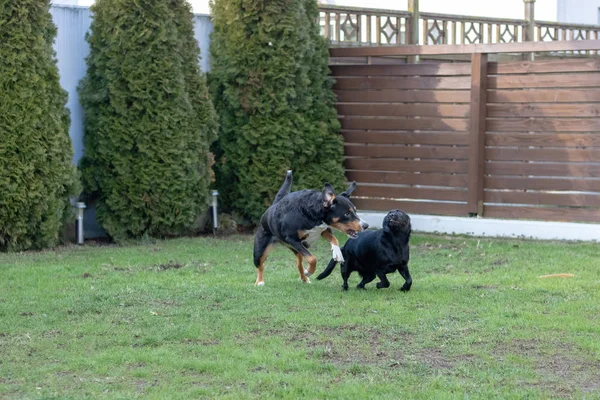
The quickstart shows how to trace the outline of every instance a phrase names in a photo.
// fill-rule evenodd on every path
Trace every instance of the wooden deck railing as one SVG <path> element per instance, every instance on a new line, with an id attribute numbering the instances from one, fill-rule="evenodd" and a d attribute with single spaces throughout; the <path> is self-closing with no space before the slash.
<path id="1" fill-rule="evenodd" d="M 408 44 L 407 35 L 411 13 L 403 11 L 324 5 L 320 5 L 321 33 L 334 43 L 349 44 L 353 43 L 370 45 L 393 44 Z"/>
<path id="2" fill-rule="evenodd" d="M 521 19 L 504 19 L 419 12 L 417 7 L 414 12 L 391 10 L 338 6 L 320 5 L 320 17 L 321 33 L 335 45 L 379 45 L 418 44 L 422 45 L 511 43 L 531 41 L 555 41 L 600 39 L 600 25 L 572 24 Z M 526 16 L 533 15 L 533 2 L 526 2 Z M 413 6 L 418 3 L 413 1 Z"/>

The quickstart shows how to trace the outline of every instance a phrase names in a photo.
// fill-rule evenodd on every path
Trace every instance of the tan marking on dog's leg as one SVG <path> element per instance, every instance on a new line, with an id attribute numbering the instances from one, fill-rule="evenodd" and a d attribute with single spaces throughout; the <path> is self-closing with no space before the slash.
<path id="1" fill-rule="evenodd" d="M 306 283 L 310 283 L 310 279 L 306 276 L 303 264 L 303 256 L 297 252 L 296 257 L 296 265 L 300 276 L 300 280 Z"/>
<path id="2" fill-rule="evenodd" d="M 321 233 L 321 236 L 331 244 L 332 253 L 332 257 L 335 261 L 340 262 L 344 262 L 344 260 L 343 255 L 339 246 L 339 243 L 337 239 L 333 234 L 333 233 L 327 230 L 326 230 Z"/>
<path id="3" fill-rule="evenodd" d="M 333 233 L 327 230 L 326 230 L 321 233 L 321 236 L 331 244 L 339 247 L 339 243 L 337 239 L 333 234 Z"/>
<path id="4" fill-rule="evenodd" d="M 255 284 L 257 286 L 263 286 L 264 284 L 264 265 L 261 264 L 257 269 L 257 278 Z"/>
<path id="5" fill-rule="evenodd" d="M 309 255 L 305 257 L 305 258 L 309 265 L 308 272 L 311 275 L 315 273 L 316 269 L 317 260 L 315 256 L 311 255 Z"/>
<path id="6" fill-rule="evenodd" d="M 269 254 L 273 248 L 274 246 L 272 245 L 268 245 L 260 259 L 260 264 L 258 268 L 257 266 L 257 278 L 255 284 L 257 286 L 263 286 L 264 284 L 264 264 Z"/>

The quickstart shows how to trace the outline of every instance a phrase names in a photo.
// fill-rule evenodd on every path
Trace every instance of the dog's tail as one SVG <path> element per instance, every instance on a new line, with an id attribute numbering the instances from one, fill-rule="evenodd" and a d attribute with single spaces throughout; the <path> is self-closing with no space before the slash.
<path id="1" fill-rule="evenodd" d="M 337 264 L 337 261 L 336 261 L 332 258 L 329 263 L 325 270 L 317 277 L 317 280 L 321 280 L 329 276 L 334 269 Z"/>
<path id="2" fill-rule="evenodd" d="M 292 178 L 292 170 L 288 170 L 285 179 L 274 200 L 273 204 L 277 203 L 278 202 L 286 195 L 290 193 L 291 188 L 293 179 Z"/>

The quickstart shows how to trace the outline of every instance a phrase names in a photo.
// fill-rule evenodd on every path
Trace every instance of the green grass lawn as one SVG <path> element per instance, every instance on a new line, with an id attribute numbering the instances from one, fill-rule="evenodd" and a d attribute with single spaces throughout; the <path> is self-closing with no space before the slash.
<path id="1" fill-rule="evenodd" d="M 557 397 L 600 398 L 600 245 L 415 235 L 411 242 L 413 287 L 407 294 L 399 291 L 403 281 L 399 274 L 390 276 L 391 288 L 377 290 L 373 281 L 365 292 L 354 289 L 360 277 L 354 273 L 349 292 L 342 292 L 339 268 L 328 278 L 308 285 L 299 282 L 293 254 L 280 246 L 266 263 L 264 287 L 254 287 L 255 269 L 252 263 L 252 236 L 187 238 L 125 246 L 66 247 L 42 253 L 0 254 L 0 398 L 28 399 L 137 398 L 328 398 L 332 399 L 405 398 L 432 399 L 553 398 Z M 329 245 L 321 240 L 314 253 L 319 257 L 318 271 L 322 271 L 329 258 Z M 537 276 L 558 273 L 573 273 L 576 277 L 541 279 Z"/>

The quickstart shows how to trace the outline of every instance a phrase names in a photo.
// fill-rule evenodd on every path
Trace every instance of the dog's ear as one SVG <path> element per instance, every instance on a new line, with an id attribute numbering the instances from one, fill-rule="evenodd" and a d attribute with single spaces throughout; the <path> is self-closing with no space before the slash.
<path id="1" fill-rule="evenodd" d="M 346 191 L 340 193 L 340 196 L 345 196 L 343 197 L 349 198 L 352 193 L 356 188 L 356 182 L 352 182 Z"/>
<path id="2" fill-rule="evenodd" d="M 330 208 L 332 205 L 335 198 L 335 194 L 333 189 L 331 185 L 328 183 L 326 183 L 322 192 L 322 196 L 323 206 L 326 208 Z"/>

